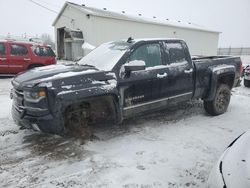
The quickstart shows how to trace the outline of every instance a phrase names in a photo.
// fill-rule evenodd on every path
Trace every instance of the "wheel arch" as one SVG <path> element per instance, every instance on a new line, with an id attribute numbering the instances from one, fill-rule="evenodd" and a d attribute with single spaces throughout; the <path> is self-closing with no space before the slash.
<path id="1" fill-rule="evenodd" d="M 210 101 L 214 99 L 216 92 L 217 89 L 220 84 L 225 84 L 229 86 L 231 90 L 233 88 L 235 79 L 235 72 L 236 70 L 234 66 L 230 65 L 226 65 L 224 66 L 219 67 L 221 68 L 215 67 L 210 69 L 211 71 L 210 88 L 208 91 L 207 96 L 204 100 Z"/>
<path id="2" fill-rule="evenodd" d="M 88 108 L 90 117 L 89 118 L 94 121 L 99 122 L 100 120 L 98 119 L 102 119 L 102 121 L 106 119 L 107 119 L 107 122 L 111 121 L 116 123 L 120 123 L 121 119 L 121 112 L 119 102 L 119 97 L 115 94 L 111 93 L 109 94 L 104 94 L 96 96 L 87 97 L 82 99 L 67 101 L 68 102 L 63 105 L 62 113 L 64 117 L 67 110 L 73 106 L 77 106 L 79 107 L 84 106 Z"/>

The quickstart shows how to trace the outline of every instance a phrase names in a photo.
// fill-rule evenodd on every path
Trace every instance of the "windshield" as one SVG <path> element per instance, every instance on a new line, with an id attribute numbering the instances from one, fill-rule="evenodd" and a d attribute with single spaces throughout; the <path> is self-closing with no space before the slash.
<path id="1" fill-rule="evenodd" d="M 101 45 L 95 49 L 87 55 L 81 59 L 78 63 L 78 64 L 82 65 L 86 65 L 85 64 L 93 66 L 100 70 L 110 71 L 116 64 L 125 53 L 131 44 L 124 41 L 119 41 L 121 42 L 115 42 L 105 43 Z"/>

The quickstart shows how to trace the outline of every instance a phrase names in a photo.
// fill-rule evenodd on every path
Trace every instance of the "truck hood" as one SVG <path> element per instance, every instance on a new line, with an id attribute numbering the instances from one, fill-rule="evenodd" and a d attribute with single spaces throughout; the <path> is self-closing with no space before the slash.
<path id="1" fill-rule="evenodd" d="M 90 66 L 70 65 L 49 65 L 51 66 L 40 67 L 32 69 L 17 75 L 14 79 L 13 78 L 12 84 L 17 87 L 28 87 L 30 88 L 35 86 L 39 84 L 45 86 L 49 87 L 53 85 L 52 84 L 57 86 L 59 85 L 63 85 L 66 83 L 65 82 L 73 84 L 77 84 L 77 82 L 82 82 L 97 80 L 107 80 L 109 79 L 104 71 L 101 71 L 95 68 Z"/>

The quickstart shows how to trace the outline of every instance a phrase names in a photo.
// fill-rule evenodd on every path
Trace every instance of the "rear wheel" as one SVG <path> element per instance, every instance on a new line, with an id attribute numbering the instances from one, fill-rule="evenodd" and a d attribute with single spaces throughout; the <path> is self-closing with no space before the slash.
<path id="1" fill-rule="evenodd" d="M 248 80 L 244 79 L 244 86 L 246 87 L 250 87 L 250 80 Z"/>
<path id="2" fill-rule="evenodd" d="M 214 99 L 211 101 L 204 101 L 204 107 L 207 113 L 214 116 L 222 114 L 226 111 L 229 105 L 231 96 L 231 91 L 229 86 L 225 84 L 220 84 L 217 89 Z"/>

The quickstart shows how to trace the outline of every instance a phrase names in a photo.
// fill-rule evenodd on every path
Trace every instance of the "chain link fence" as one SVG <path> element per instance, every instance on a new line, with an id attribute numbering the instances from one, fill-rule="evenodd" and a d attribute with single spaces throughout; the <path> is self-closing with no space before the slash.
<path id="1" fill-rule="evenodd" d="M 233 55 L 238 56 L 246 56 L 250 55 L 250 48 L 234 48 L 228 47 L 230 48 L 218 48 L 217 54 L 220 55 L 230 55 L 235 56 Z"/>

